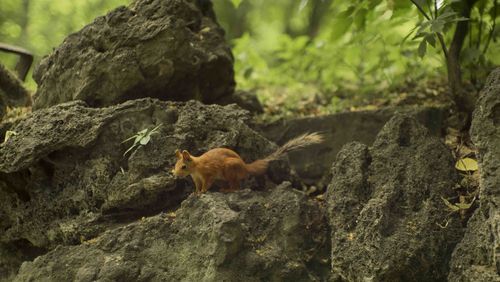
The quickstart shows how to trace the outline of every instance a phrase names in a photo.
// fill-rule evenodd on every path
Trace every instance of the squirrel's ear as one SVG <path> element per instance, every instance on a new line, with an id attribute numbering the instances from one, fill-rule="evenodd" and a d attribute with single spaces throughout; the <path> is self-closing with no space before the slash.
<path id="1" fill-rule="evenodd" d="M 182 156 L 179 150 L 177 149 L 175 152 L 176 157 L 177 159 L 181 159 L 182 157 Z"/>
<path id="2" fill-rule="evenodd" d="M 182 152 L 182 156 L 184 160 L 189 161 L 191 160 L 191 156 L 187 150 L 183 150 Z"/>

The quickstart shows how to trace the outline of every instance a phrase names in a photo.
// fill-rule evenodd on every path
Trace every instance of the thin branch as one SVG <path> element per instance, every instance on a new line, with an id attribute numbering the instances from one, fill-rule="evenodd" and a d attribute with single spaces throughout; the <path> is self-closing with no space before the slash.
<path id="1" fill-rule="evenodd" d="M 470 32 L 468 36 L 469 40 L 469 47 L 471 48 L 473 47 L 472 38 L 472 24 L 470 20 L 469 21 L 469 28 Z"/>
<path id="2" fill-rule="evenodd" d="M 417 7 L 417 8 L 422 14 L 426 19 L 430 21 L 431 19 L 427 14 L 424 9 L 413 0 L 410 1 Z"/>
<path id="3" fill-rule="evenodd" d="M 442 34 L 440 33 L 436 33 L 437 36 L 441 46 L 443 52 L 446 60 L 448 60 L 449 57 L 448 52 L 445 41 L 444 42 L 444 38 Z"/>
<path id="4" fill-rule="evenodd" d="M 444 38 L 442 34 L 438 32 L 436 34 L 440 43 L 440 44 L 446 60 L 448 60 L 448 52 Z M 424 9 L 413 0 L 410 1 L 417 7 L 417 8 L 428 21 L 432 20 L 427 14 Z"/>
<path id="5" fill-rule="evenodd" d="M 494 9 L 493 22 L 492 27 L 487 40 L 485 46 L 483 50 L 483 54 L 486 54 L 486 52 L 489 46 L 491 39 L 492 41 L 493 34 L 495 30 L 496 25 L 496 21 L 497 13 L 496 15 L 497 7 L 497 0 L 495 0 L 494 3 Z"/>
<path id="6" fill-rule="evenodd" d="M 469 44 L 469 48 L 471 48 L 471 50 L 473 46 L 472 37 L 472 22 L 470 19 L 468 22 L 469 35 L 468 33 Z M 476 81 L 475 80 L 474 76 L 474 72 L 470 71 L 472 72 L 469 72 L 469 80 L 472 82 Z M 474 82 L 473 84 L 475 84 Z"/>
<path id="7" fill-rule="evenodd" d="M 437 0 L 435 0 L 434 3 L 434 18 L 437 19 L 438 15 L 438 7 Z"/>
<path id="8" fill-rule="evenodd" d="M 429 11 L 431 18 L 432 16 L 432 12 L 431 5 L 429 1 L 430 0 L 426 0 L 427 7 Z"/>
<path id="9" fill-rule="evenodd" d="M 478 40 L 476 44 L 478 50 L 480 47 L 480 46 L 482 34 L 483 19 L 484 9 L 483 9 L 480 14 L 478 30 Z M 470 29 L 471 31 L 471 35 L 472 33 L 472 29 Z"/>

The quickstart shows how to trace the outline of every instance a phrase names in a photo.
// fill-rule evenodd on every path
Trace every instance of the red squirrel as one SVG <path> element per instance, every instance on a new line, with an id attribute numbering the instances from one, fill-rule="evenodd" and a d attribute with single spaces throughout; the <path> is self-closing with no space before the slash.
<path id="1" fill-rule="evenodd" d="M 306 146 L 319 143 L 323 141 L 323 136 L 318 133 L 308 133 L 297 137 L 289 141 L 278 149 L 273 153 L 263 159 L 260 159 L 248 164 L 244 162 L 238 154 L 232 150 L 225 148 L 216 148 L 210 150 L 198 157 L 193 156 L 187 151 L 183 149 L 182 153 L 178 150 L 175 151 L 177 160 L 174 170 L 172 171 L 175 176 L 184 177 L 191 175 L 196 187 L 195 194 L 204 193 L 208 191 L 215 180 L 224 180 L 229 184 L 229 188 L 222 190 L 227 192 L 239 190 L 240 186 L 240 181 L 247 178 L 251 175 L 255 176 L 265 173 L 270 162 L 278 159 L 288 152 L 302 148 Z"/>

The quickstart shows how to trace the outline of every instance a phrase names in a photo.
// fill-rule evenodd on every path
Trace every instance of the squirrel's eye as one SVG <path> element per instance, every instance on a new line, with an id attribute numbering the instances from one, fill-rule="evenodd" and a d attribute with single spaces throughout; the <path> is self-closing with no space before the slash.
<path id="1" fill-rule="evenodd" d="M 188 167 L 186 165 L 182 165 L 181 168 L 182 169 L 186 169 Z"/>

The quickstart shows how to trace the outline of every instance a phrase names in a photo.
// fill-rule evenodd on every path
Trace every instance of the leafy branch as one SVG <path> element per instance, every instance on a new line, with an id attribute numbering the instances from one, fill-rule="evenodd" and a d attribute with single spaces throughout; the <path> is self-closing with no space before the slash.
<path id="1" fill-rule="evenodd" d="M 455 11 L 447 10 L 443 13 L 439 15 L 437 1 L 434 1 L 434 13 L 433 15 L 431 9 L 429 6 L 430 14 L 425 11 L 422 5 L 422 0 L 410 0 L 416 6 L 420 13 L 424 16 L 427 21 L 422 22 L 419 26 L 418 32 L 414 38 L 424 37 L 419 46 L 419 56 L 422 57 L 426 54 L 426 44 L 428 43 L 435 47 L 435 42 L 434 35 L 437 37 L 444 55 L 445 59 L 448 60 L 449 56 L 443 33 L 445 25 L 455 22 L 469 20 L 464 17 L 458 17 Z"/>
<path id="2" fill-rule="evenodd" d="M 496 20 L 498 7 L 498 3 L 497 0 L 495 0 L 492 8 L 490 14 L 491 17 L 493 22 L 491 28 L 491 29 L 486 42 L 483 49 L 483 54 L 485 54 L 488 49 L 489 45 L 491 41 L 494 36 L 496 25 Z"/>

